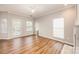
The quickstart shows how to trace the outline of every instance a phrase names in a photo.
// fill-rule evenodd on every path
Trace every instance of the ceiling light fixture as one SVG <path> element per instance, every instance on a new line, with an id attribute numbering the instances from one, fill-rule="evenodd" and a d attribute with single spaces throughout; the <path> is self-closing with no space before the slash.
<path id="1" fill-rule="evenodd" d="M 64 6 L 67 6 L 69 4 L 64 4 Z"/>
<path id="2" fill-rule="evenodd" d="M 33 13 L 36 11 L 33 9 L 30 11 Z"/>
<path id="3" fill-rule="evenodd" d="M 33 14 L 35 11 L 35 9 L 31 9 L 31 12 L 30 17 L 33 18 Z"/>

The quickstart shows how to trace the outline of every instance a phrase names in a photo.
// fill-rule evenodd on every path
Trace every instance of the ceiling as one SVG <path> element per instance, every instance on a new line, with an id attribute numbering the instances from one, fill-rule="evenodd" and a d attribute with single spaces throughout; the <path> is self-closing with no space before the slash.
<path id="1" fill-rule="evenodd" d="M 7 12 L 19 15 L 26 16 L 32 15 L 32 17 L 36 18 L 44 15 L 50 12 L 54 12 L 56 10 L 70 6 L 71 6 L 73 5 L 68 5 L 66 6 L 62 4 L 0 4 L 0 12 Z"/>

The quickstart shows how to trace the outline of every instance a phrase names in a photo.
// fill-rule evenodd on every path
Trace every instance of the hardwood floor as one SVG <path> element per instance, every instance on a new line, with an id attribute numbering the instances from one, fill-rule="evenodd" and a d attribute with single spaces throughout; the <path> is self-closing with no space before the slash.
<path id="1" fill-rule="evenodd" d="M 9 40 L 0 40 L 0 54 L 59 54 L 60 53 L 62 49 L 64 44 L 60 42 L 54 40 L 42 38 L 43 37 L 32 36 L 28 36 L 30 37 L 23 37 Z"/>

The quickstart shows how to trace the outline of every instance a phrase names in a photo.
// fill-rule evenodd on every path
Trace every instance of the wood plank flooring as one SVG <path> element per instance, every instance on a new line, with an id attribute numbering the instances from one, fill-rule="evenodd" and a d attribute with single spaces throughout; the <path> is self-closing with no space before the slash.
<path id="1" fill-rule="evenodd" d="M 0 40 L 0 54 L 59 54 L 60 53 L 62 49 L 64 44 L 60 42 L 53 40 L 40 37 L 34 36 L 31 36 L 27 37 L 23 37 L 14 39 L 6 40 Z"/>

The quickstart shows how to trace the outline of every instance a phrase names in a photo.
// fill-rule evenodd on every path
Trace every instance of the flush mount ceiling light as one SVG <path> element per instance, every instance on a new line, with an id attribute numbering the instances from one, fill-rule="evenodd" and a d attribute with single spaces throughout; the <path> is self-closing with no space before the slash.
<path id="1" fill-rule="evenodd" d="M 31 9 L 31 12 L 30 17 L 33 17 L 33 15 L 35 11 L 35 9 Z"/>
<path id="2" fill-rule="evenodd" d="M 33 13 L 36 11 L 33 9 L 30 11 Z"/>
<path id="3" fill-rule="evenodd" d="M 32 5 L 34 4 L 30 5 L 29 4 L 29 9 L 31 13 L 34 13 L 36 8 L 37 8 L 36 5 Z"/>
<path id="4" fill-rule="evenodd" d="M 64 4 L 64 6 L 68 6 L 68 4 Z"/>

